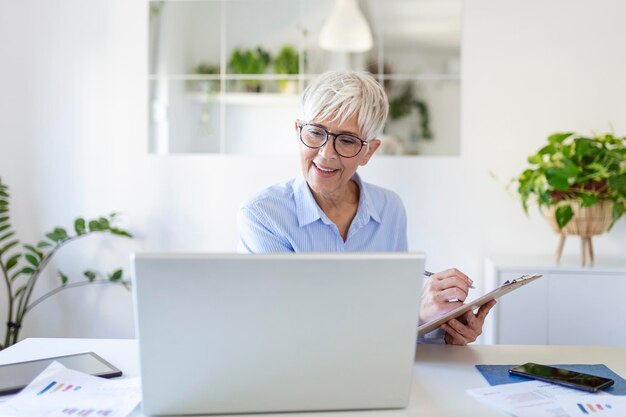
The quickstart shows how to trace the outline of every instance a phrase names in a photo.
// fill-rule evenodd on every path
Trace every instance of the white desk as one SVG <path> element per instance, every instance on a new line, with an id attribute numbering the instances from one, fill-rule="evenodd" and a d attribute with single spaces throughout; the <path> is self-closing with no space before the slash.
<path id="1" fill-rule="evenodd" d="M 549 364 L 566 363 L 603 363 L 623 377 L 626 377 L 626 350 L 618 347 L 556 346 L 477 345 L 464 347 L 440 345 L 419 345 L 414 368 L 414 378 L 411 401 L 406 409 L 398 410 L 310 413 L 300 414 L 306 417 L 393 417 L 502 416 L 507 415 L 485 405 L 465 393 L 466 389 L 489 385 L 474 367 L 475 364 L 516 364 L 530 361 Z M 93 351 L 122 370 L 126 376 L 135 376 L 139 375 L 138 362 L 138 348 L 135 340 L 88 339 L 28 339 L 0 352 L 0 364 L 87 351 Z M 298 415 L 294 413 L 276 414 L 276 417 L 286 417 Z M 131 415 L 135 417 L 144 416 L 137 410 Z M 264 417 L 275 417 L 265 413 Z"/>

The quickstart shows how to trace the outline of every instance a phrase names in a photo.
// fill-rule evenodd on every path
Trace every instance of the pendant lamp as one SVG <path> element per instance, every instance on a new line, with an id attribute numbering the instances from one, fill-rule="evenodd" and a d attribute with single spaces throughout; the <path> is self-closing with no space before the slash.
<path id="1" fill-rule="evenodd" d="M 335 0 L 335 5 L 330 15 L 322 27 L 319 39 L 319 44 L 322 49 L 338 52 L 363 52 L 372 48 L 373 43 L 371 30 L 364 16 L 359 8 L 357 0 Z"/>

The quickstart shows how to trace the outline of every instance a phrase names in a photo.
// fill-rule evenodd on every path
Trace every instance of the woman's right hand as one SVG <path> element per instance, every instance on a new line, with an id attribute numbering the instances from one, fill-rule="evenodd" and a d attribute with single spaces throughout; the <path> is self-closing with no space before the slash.
<path id="1" fill-rule="evenodd" d="M 432 275 L 423 289 L 419 319 L 420 324 L 425 323 L 450 311 L 462 305 L 468 294 L 469 288 L 474 282 L 466 275 L 457 269 L 453 268 Z"/>

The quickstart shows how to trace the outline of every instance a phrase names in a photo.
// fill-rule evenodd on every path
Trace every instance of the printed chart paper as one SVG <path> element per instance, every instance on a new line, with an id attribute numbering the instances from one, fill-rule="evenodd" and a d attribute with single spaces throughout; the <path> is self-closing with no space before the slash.
<path id="1" fill-rule="evenodd" d="M 562 400 L 572 396 L 579 398 L 587 398 L 594 402 L 607 398 L 611 399 L 616 397 L 602 393 L 598 394 L 581 394 L 581 391 L 568 388 L 553 384 L 540 381 L 529 381 L 520 383 L 504 384 L 482 388 L 466 390 L 469 394 L 490 405 L 494 406 L 512 414 L 517 417 L 571 417 L 562 405 Z"/>
<path id="2" fill-rule="evenodd" d="M 610 416 L 621 417 L 626 416 L 626 397 L 622 396 L 611 396 L 591 397 L 582 395 L 578 396 L 557 397 L 558 401 L 570 417 L 586 417 L 590 416 L 605 417 L 612 417 Z"/>
<path id="3" fill-rule="evenodd" d="M 139 378 L 111 380 L 93 376 L 72 370 L 55 361 L 17 395 L 7 401 L 0 404 L 0 414 L 4 417 L 66 417 L 70 416 L 81 417 L 124 417 L 131 413 L 141 400 L 140 382 Z"/>

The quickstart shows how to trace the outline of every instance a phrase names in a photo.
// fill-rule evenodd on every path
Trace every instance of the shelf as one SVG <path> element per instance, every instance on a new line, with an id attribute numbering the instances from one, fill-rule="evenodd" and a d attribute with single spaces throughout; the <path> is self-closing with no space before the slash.
<path id="1" fill-rule="evenodd" d="M 226 93 L 220 98 L 227 104 L 249 104 L 253 105 L 262 104 L 297 104 L 299 99 L 299 95 L 295 94 L 269 93 Z"/>
<path id="2" fill-rule="evenodd" d="M 295 94 L 269 93 L 228 93 L 218 94 L 220 93 L 211 94 L 196 92 L 194 93 L 189 93 L 188 95 L 192 100 L 203 103 L 213 102 L 218 103 L 222 102 L 226 104 L 251 105 L 297 105 L 299 101 L 299 95 Z"/>
<path id="3" fill-rule="evenodd" d="M 306 80 L 310 80 L 321 74 L 225 74 L 204 75 L 198 74 L 149 74 L 148 79 L 152 81 L 166 80 L 171 81 L 191 81 L 195 80 L 202 81 L 237 80 L 293 80 L 297 81 L 301 79 Z M 460 81 L 460 74 L 444 74 L 431 73 L 427 74 L 373 74 L 378 80 L 396 80 L 400 81 L 404 80 L 415 81 L 426 80 L 441 81 Z"/>
<path id="4" fill-rule="evenodd" d="M 374 45 L 370 51 L 360 53 L 333 52 L 322 49 L 318 43 L 321 30 L 333 10 L 334 0 L 315 2 L 308 0 L 150 0 L 149 27 L 148 83 L 149 87 L 149 146 L 152 151 L 243 153 L 283 152 L 282 138 L 291 137 L 292 125 L 284 120 L 297 114 L 300 95 L 313 79 L 330 70 L 370 70 L 375 79 L 385 87 L 391 101 L 412 95 L 408 111 L 388 125 L 389 135 L 395 135 L 403 145 L 396 150 L 405 154 L 440 155 L 457 155 L 460 151 L 460 85 L 461 81 L 460 6 L 446 13 L 446 21 L 455 22 L 444 34 L 438 31 L 425 38 L 403 28 L 420 26 L 430 18 L 437 22 L 443 17 L 439 11 L 433 17 L 421 3 L 430 4 L 431 0 L 360 0 L 361 5 L 369 14 Z M 234 50 L 251 51 L 261 47 L 275 59 L 284 46 L 291 46 L 297 53 L 298 66 L 288 65 L 295 74 L 278 74 L 273 62 L 266 66 L 230 66 Z M 434 140 L 427 143 L 419 140 L 423 135 L 422 118 L 430 125 Z M 258 71 L 262 74 L 231 73 L 235 71 Z M 254 126 L 265 126 L 261 134 Z M 260 150 L 259 141 L 267 144 Z M 207 73 L 196 73 L 196 68 Z"/>

